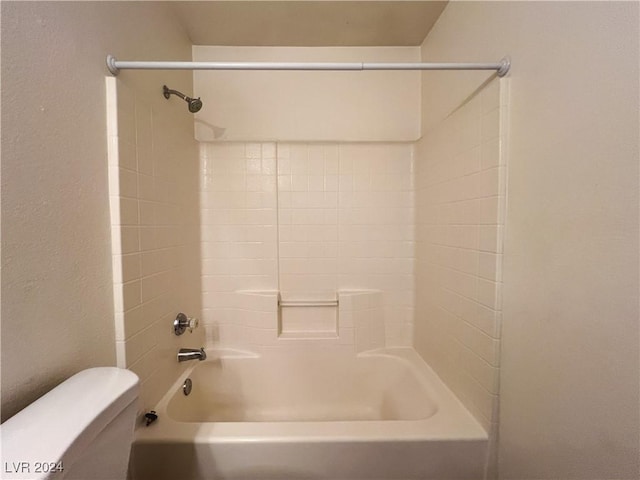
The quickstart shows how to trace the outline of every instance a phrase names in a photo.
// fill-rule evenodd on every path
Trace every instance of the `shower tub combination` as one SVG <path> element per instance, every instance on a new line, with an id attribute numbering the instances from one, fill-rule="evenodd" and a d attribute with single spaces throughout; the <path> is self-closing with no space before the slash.
<path id="1" fill-rule="evenodd" d="M 147 428 L 138 429 L 132 450 L 131 473 L 134 480 L 162 480 L 227 479 L 264 480 L 268 479 L 395 480 L 457 480 L 482 478 L 488 446 L 487 433 L 412 349 L 381 349 L 358 355 L 316 351 L 296 355 L 272 354 L 260 356 L 208 352 L 211 359 L 190 367 L 156 406 L 159 419 Z M 320 71 L 393 70 L 494 70 L 500 78 L 510 70 L 510 59 L 506 57 L 495 63 L 394 63 L 344 62 L 315 63 L 301 62 L 181 62 L 121 61 L 108 54 L 105 63 L 114 77 L 123 69 L 264 70 L 316 70 Z M 186 101 L 191 112 L 199 111 L 203 102 L 164 87 L 165 98 L 175 93 Z M 193 392 L 188 396 L 183 395 L 182 386 L 188 376 L 193 382 Z"/>
<path id="2" fill-rule="evenodd" d="M 209 360 L 192 365 L 178 380 L 157 406 L 158 420 L 147 428 L 139 428 L 132 450 L 131 471 L 133 480 L 170 479 L 296 480 L 329 479 L 333 480 L 384 479 L 457 480 L 482 478 L 487 455 L 488 439 L 485 431 L 414 350 L 407 348 L 386 348 L 357 355 L 327 351 L 312 351 L 292 356 L 278 353 L 259 356 L 231 351 L 209 352 Z M 182 390 L 187 377 L 192 380 L 192 392 L 187 397 Z"/>

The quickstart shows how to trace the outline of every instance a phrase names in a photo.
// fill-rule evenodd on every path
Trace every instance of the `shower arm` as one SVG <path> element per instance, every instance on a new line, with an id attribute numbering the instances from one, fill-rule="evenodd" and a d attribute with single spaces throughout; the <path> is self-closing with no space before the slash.
<path id="1" fill-rule="evenodd" d="M 166 99 L 169 99 L 172 93 L 173 94 L 178 96 L 181 98 L 186 101 L 190 101 L 192 99 L 191 98 L 176 90 L 170 89 L 165 85 L 164 87 L 163 85 L 163 94 Z"/>

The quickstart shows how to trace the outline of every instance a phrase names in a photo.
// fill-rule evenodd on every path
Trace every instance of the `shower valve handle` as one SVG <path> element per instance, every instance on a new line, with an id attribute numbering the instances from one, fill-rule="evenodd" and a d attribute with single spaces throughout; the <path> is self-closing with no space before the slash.
<path id="1" fill-rule="evenodd" d="M 179 313 L 173 323 L 174 331 L 175 335 L 180 336 L 188 329 L 191 334 L 196 327 L 197 328 L 199 324 L 199 319 L 191 317 L 187 317 L 184 313 Z"/>

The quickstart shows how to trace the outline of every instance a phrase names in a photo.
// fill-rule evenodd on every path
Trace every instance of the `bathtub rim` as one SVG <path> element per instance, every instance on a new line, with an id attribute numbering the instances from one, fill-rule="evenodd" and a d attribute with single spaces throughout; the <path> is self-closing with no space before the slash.
<path id="1" fill-rule="evenodd" d="M 182 422 L 174 420 L 167 413 L 168 403 L 197 365 L 189 365 L 163 396 L 154 409 L 160 418 L 149 427 L 140 426 L 136 429 L 134 442 L 154 443 L 177 442 L 212 444 L 219 443 L 249 443 L 264 442 L 273 443 L 308 442 L 392 442 L 415 441 L 469 441 L 488 440 L 488 433 L 412 347 L 391 347 L 353 354 L 357 357 L 392 357 L 416 369 L 420 380 L 426 387 L 437 408 L 433 415 L 424 419 L 412 420 L 309 421 L 303 422 L 288 421 L 268 422 Z M 231 360 L 235 358 L 260 358 L 260 354 L 232 349 L 208 349 L 209 358 L 219 358 Z"/>

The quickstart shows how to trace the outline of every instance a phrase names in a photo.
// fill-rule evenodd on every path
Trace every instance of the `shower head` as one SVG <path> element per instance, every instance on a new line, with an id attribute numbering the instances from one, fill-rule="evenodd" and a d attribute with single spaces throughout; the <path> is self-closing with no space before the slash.
<path id="1" fill-rule="evenodd" d="M 199 97 L 194 99 L 186 96 L 180 92 L 175 90 L 169 89 L 165 84 L 163 87 L 163 94 L 166 99 L 170 98 L 171 94 L 177 95 L 188 103 L 188 108 L 191 113 L 195 113 L 199 111 L 203 106 L 202 102 Z"/>
<path id="2" fill-rule="evenodd" d="M 203 106 L 202 102 L 200 98 L 194 99 L 190 99 L 186 98 L 184 99 L 188 101 L 188 108 L 191 113 L 195 113 L 199 111 L 202 107 Z"/>

